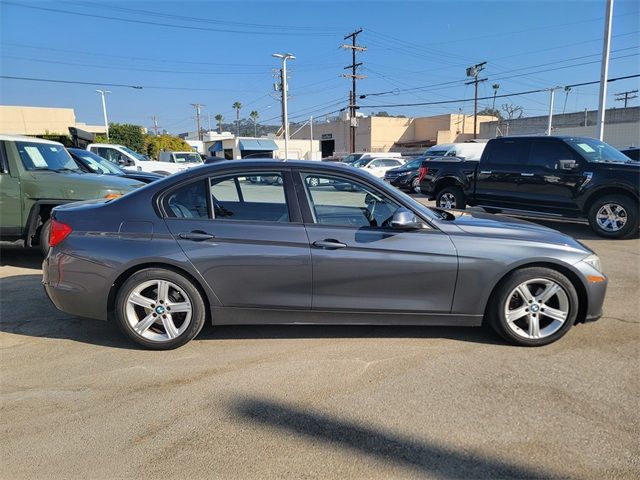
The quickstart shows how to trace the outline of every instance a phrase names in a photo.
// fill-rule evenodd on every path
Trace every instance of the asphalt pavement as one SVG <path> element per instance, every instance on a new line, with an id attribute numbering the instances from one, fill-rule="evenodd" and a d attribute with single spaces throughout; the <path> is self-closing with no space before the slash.
<path id="1" fill-rule="evenodd" d="M 196 339 L 178 350 L 163 352 L 140 351 L 108 323 L 73 317 L 55 310 L 42 292 L 39 252 L 13 248 L 0 250 L 0 426 L 0 478 L 11 479 L 219 478 L 224 479 L 338 478 L 371 479 L 406 478 L 640 478 L 640 239 L 613 241 L 598 238 L 584 225 L 545 222 L 580 239 L 599 254 L 610 280 L 604 316 L 599 322 L 576 326 L 556 344 L 534 349 L 508 346 L 489 330 L 478 328 L 278 326 L 206 327 Z"/>

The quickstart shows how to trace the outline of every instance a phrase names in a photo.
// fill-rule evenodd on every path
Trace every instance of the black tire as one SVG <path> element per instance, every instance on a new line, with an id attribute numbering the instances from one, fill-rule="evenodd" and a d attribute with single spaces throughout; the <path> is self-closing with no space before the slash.
<path id="1" fill-rule="evenodd" d="M 191 280 L 180 274 L 171 270 L 160 268 L 147 268 L 135 273 L 125 281 L 116 294 L 116 322 L 120 330 L 131 340 L 141 346 L 153 350 L 169 350 L 182 346 L 194 338 L 203 328 L 206 318 L 206 307 L 201 293 Z M 153 280 L 163 280 L 168 281 L 176 285 L 185 292 L 191 305 L 191 320 L 186 329 L 173 339 L 161 341 L 156 341 L 146 338 L 134 331 L 127 319 L 127 300 L 132 291 L 140 285 Z M 159 324 L 152 324 L 152 328 L 164 330 Z"/>
<path id="2" fill-rule="evenodd" d="M 420 193 L 420 182 L 418 177 L 414 177 L 416 178 L 413 178 L 410 185 L 411 185 L 409 191 L 412 193 Z"/>
<path id="3" fill-rule="evenodd" d="M 42 254 L 45 258 L 48 254 L 50 249 L 49 240 L 50 233 L 51 227 L 51 219 L 47 219 L 44 223 L 40 229 L 39 238 L 39 247 Z"/>
<path id="4" fill-rule="evenodd" d="M 449 186 L 439 191 L 436 195 L 436 205 L 440 208 L 446 208 L 457 209 L 462 210 L 466 208 L 466 198 L 461 188 L 456 186 Z M 451 206 L 441 206 L 441 203 L 446 205 L 448 200 L 451 200 Z"/>
<path id="5" fill-rule="evenodd" d="M 485 316 L 485 320 L 499 335 L 512 344 L 532 347 L 546 345 L 556 341 L 566 334 L 575 322 L 579 307 L 579 299 L 576 289 L 569 279 L 561 273 L 552 269 L 540 267 L 530 267 L 513 271 L 496 287 L 489 301 Z M 560 286 L 565 295 L 568 306 L 568 312 L 563 324 L 555 331 L 544 337 L 533 339 L 517 334 L 507 321 L 505 310 L 508 301 L 513 301 L 511 296 L 515 289 L 523 283 L 535 279 L 549 280 Z M 542 328 L 550 322 L 551 318 L 545 317 L 543 307 L 538 312 L 538 321 Z M 522 306 L 527 306 L 524 301 Z M 541 306 L 549 308 L 545 304 Z M 556 300 L 552 298 L 549 302 Z"/>
<path id="6" fill-rule="evenodd" d="M 632 235 L 638 232 L 639 224 L 638 201 L 624 195 L 605 195 L 595 201 L 589 209 L 588 216 L 589 223 L 592 229 L 599 235 L 608 238 L 624 238 Z M 622 227 L 615 230 L 611 227 L 607 228 L 599 223 L 598 218 L 598 214 L 601 208 L 607 205 L 615 205 L 620 210 L 615 210 L 619 213 L 623 213 L 626 218 L 626 223 Z"/>

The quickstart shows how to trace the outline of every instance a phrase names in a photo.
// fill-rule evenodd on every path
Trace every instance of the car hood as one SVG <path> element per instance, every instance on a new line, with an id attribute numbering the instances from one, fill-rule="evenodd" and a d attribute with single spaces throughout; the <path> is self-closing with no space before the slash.
<path id="1" fill-rule="evenodd" d="M 591 253 L 591 250 L 573 238 L 556 230 L 526 221 L 514 218 L 478 212 L 463 211 L 449 211 L 456 218 L 447 222 L 456 226 L 465 233 L 486 237 L 527 241 L 538 243 L 561 245 Z"/>
<path id="2" fill-rule="evenodd" d="M 640 162 L 636 161 L 630 161 L 625 163 L 619 162 L 602 162 L 597 164 L 600 169 L 604 169 L 623 172 L 629 172 L 638 173 L 640 169 Z"/>
<path id="3" fill-rule="evenodd" d="M 402 166 L 404 167 L 396 167 L 386 171 L 389 173 L 408 173 L 419 170 L 415 168 L 409 168 Z"/>

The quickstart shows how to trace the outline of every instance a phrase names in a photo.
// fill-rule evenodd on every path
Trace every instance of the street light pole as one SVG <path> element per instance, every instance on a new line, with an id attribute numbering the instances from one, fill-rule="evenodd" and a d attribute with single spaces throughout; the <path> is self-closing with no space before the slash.
<path id="1" fill-rule="evenodd" d="M 105 95 L 113 92 L 106 90 L 96 90 L 96 92 L 101 94 L 102 104 L 105 128 L 106 138 L 108 141 L 109 137 L 109 129 L 107 115 L 106 104 Z"/>
<path id="2" fill-rule="evenodd" d="M 603 48 L 601 63 L 601 73 L 599 95 L 599 103 L 597 119 L 596 134 L 597 138 L 602 141 L 604 137 L 605 113 L 607 89 L 607 83 L 609 62 L 611 38 L 611 31 L 613 11 L 613 6 L 614 0 L 607 0 L 605 16 L 605 22 Z"/>
<path id="3" fill-rule="evenodd" d="M 285 149 L 285 162 L 288 158 L 289 125 L 288 118 L 288 111 L 287 100 L 288 94 L 286 61 L 289 59 L 293 60 L 297 57 L 289 53 L 282 54 L 274 53 L 273 57 L 282 59 L 282 92 L 283 114 L 284 129 Z"/>

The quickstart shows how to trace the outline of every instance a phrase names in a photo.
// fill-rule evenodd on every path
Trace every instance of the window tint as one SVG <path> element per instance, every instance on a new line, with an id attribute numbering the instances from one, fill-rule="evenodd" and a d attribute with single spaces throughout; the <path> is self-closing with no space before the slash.
<path id="1" fill-rule="evenodd" d="M 304 183 L 307 189 L 309 202 L 315 222 L 319 224 L 342 226 L 358 228 L 367 227 L 387 227 L 393 215 L 399 205 L 376 190 L 354 181 L 328 175 L 304 174 Z"/>
<path id="2" fill-rule="evenodd" d="M 545 167 L 551 169 L 556 169 L 557 162 L 560 160 L 573 159 L 574 155 L 569 149 L 559 142 L 547 141 L 534 141 L 533 140 L 529 158 L 529 165 Z"/>
<path id="3" fill-rule="evenodd" d="M 211 191 L 214 210 L 214 218 L 221 219 L 248 221 L 288 222 L 290 219 L 285 195 L 283 175 L 279 173 L 269 173 L 258 175 L 250 175 L 242 174 L 231 176 L 211 178 Z"/>
<path id="4" fill-rule="evenodd" d="M 493 143 L 488 150 L 487 163 L 499 165 L 513 165 L 524 164 L 526 161 L 526 148 L 530 142 L 520 141 L 511 141 L 507 140 Z"/>
<path id="5" fill-rule="evenodd" d="M 164 209 L 169 217 L 193 219 L 209 219 L 207 203 L 206 183 L 203 179 L 199 181 L 185 185 L 173 191 L 163 199 Z"/>

